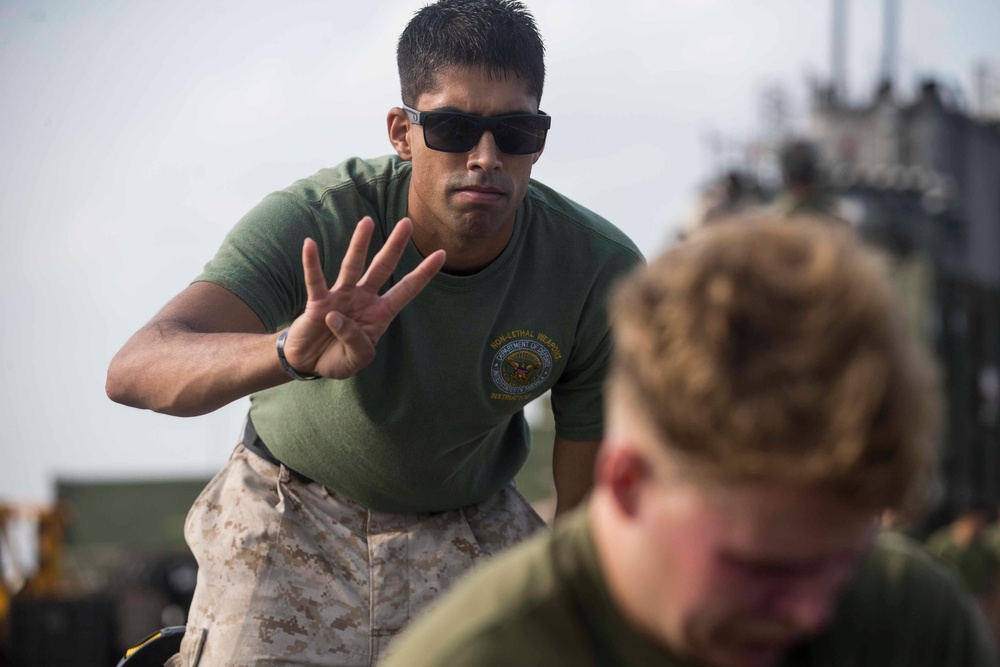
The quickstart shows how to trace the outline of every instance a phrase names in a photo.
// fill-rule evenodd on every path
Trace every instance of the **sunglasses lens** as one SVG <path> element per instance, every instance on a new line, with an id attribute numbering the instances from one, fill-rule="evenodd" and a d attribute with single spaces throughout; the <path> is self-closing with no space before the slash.
<path id="1" fill-rule="evenodd" d="M 449 152 L 465 152 L 471 150 L 479 140 L 483 130 L 474 118 L 460 114 L 444 113 L 432 113 L 426 115 L 423 121 L 424 135 L 425 141 L 428 147 L 434 150 Z"/>
<path id="2" fill-rule="evenodd" d="M 501 152 L 514 155 L 521 155 L 535 153 L 541 151 L 545 142 L 548 126 L 548 116 L 515 116 L 494 121 L 461 113 L 441 112 L 426 114 L 422 120 L 425 142 L 430 149 L 446 152 L 468 152 L 477 144 L 485 129 L 491 129 L 498 148 Z"/>
<path id="3" fill-rule="evenodd" d="M 499 150 L 508 154 L 521 155 L 535 153 L 541 151 L 544 146 L 547 130 L 545 119 L 531 116 L 499 121 L 494 131 L 494 136 Z"/>

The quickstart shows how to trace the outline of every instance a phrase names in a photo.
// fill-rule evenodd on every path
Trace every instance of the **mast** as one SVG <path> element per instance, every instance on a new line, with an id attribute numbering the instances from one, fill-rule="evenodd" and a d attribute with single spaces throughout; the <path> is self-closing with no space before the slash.
<path id="1" fill-rule="evenodd" d="M 897 59 L 899 22 L 899 0 L 884 0 L 883 15 L 883 48 L 880 77 L 880 84 L 887 84 L 891 87 L 895 83 Z"/>
<path id="2" fill-rule="evenodd" d="M 847 90 L 846 74 L 847 0 L 833 0 L 832 9 L 831 60 L 831 87 L 834 99 L 842 101 L 846 98 Z"/>

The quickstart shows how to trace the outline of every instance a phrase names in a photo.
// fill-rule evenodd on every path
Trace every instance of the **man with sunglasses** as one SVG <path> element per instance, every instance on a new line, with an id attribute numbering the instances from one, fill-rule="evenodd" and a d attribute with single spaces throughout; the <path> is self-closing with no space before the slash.
<path id="1" fill-rule="evenodd" d="M 203 273 L 124 346 L 109 368 L 108 393 L 115 401 L 172 414 L 196 416 L 250 394 L 251 406 L 240 446 L 192 507 L 184 531 L 201 569 L 181 654 L 184 665 L 256 664 L 260 660 L 315 665 L 372 665 L 408 620 L 478 561 L 522 540 L 544 524 L 511 483 L 530 447 L 523 406 L 550 389 L 557 431 L 553 464 L 559 513 L 577 503 L 590 488 L 594 456 L 603 428 L 601 389 L 611 345 L 604 302 L 612 281 L 643 260 L 633 243 L 611 224 L 530 178 L 552 121 L 538 107 L 544 78 L 543 45 L 528 10 L 514 0 L 441 0 L 414 15 L 397 44 L 403 104 L 388 111 L 387 128 L 396 156 L 366 160 L 352 158 L 269 196 L 238 223 Z"/>

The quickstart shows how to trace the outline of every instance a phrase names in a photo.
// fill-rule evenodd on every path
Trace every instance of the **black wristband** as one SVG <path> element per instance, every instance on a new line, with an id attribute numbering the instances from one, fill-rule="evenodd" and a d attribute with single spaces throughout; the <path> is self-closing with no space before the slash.
<path id="1" fill-rule="evenodd" d="M 295 370 L 286 359 L 284 351 L 284 346 L 289 330 L 285 329 L 279 336 L 276 342 L 277 355 L 284 370 L 292 379 L 303 381 L 319 379 L 322 376 L 316 375 L 304 375 Z"/>

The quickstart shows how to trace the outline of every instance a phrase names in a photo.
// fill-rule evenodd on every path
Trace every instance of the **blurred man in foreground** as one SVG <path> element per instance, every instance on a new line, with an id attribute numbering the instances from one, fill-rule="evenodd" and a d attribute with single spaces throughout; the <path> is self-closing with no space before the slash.
<path id="1" fill-rule="evenodd" d="M 648 665 L 742 667 L 834 665 L 987 667 L 996 664 L 996 653 L 978 610 L 953 576 L 903 537 L 886 544 L 877 538 L 879 512 L 916 502 L 934 462 L 932 442 L 939 407 L 930 364 L 904 332 L 887 282 L 873 257 L 848 232 L 813 220 L 794 225 L 772 220 L 740 220 L 703 229 L 621 284 L 610 306 L 616 349 L 606 393 L 608 429 L 597 462 L 594 492 L 587 505 L 551 533 L 532 540 L 470 578 L 405 634 L 385 665 L 389 667 L 527 665 Z"/>

